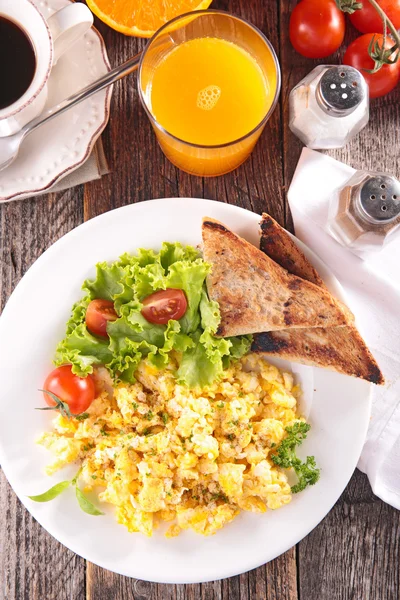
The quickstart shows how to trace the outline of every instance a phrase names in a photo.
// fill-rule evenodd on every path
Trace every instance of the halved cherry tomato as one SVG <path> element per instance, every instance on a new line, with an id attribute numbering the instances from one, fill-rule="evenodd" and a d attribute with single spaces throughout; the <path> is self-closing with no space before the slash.
<path id="1" fill-rule="evenodd" d="M 291 14 L 289 28 L 289 35 L 291 43 L 297 52 L 309 58 L 322 58 L 328 56 L 333 53 L 339 48 L 343 41 L 345 32 L 345 18 L 343 12 L 338 9 L 335 0 L 301 0 L 295 7 Z"/>
<path id="2" fill-rule="evenodd" d="M 115 321 L 118 317 L 112 301 L 101 299 L 95 299 L 90 302 L 86 311 L 86 324 L 89 331 L 93 334 L 108 338 L 107 329 L 107 323 L 111 321 Z"/>
<path id="3" fill-rule="evenodd" d="M 400 61 L 390 65 L 385 64 L 375 73 L 372 74 L 365 71 L 365 69 L 373 69 L 374 62 L 369 55 L 368 50 L 371 41 L 374 35 L 380 46 L 383 40 L 383 34 L 374 33 L 368 33 L 359 37 L 348 46 L 343 59 L 343 64 L 350 65 L 354 67 L 360 71 L 364 77 L 369 87 L 369 92 L 370 98 L 374 98 L 385 95 L 395 88 L 399 81 L 400 73 Z M 385 48 L 390 48 L 394 44 L 393 40 L 387 38 Z"/>
<path id="4" fill-rule="evenodd" d="M 361 9 L 357 10 L 349 16 L 351 22 L 361 33 L 371 33 L 378 32 L 383 33 L 383 22 L 380 16 L 372 4 L 367 0 L 362 1 L 363 5 Z M 400 29 L 400 0 L 377 0 L 378 5 L 379 5 L 393 24 L 396 29 Z"/>
<path id="5" fill-rule="evenodd" d="M 167 324 L 169 320 L 178 320 L 183 317 L 187 309 L 187 300 L 184 292 L 180 289 L 167 288 L 166 290 L 160 290 L 148 296 L 142 301 L 143 305 L 142 314 L 150 323 L 159 324 Z"/>
<path id="6" fill-rule="evenodd" d="M 93 378 L 89 375 L 83 379 L 72 373 L 72 369 L 71 365 L 64 365 L 53 370 L 47 377 L 43 386 L 43 390 L 47 390 L 55 395 L 69 406 L 70 412 L 75 415 L 83 412 L 88 408 L 95 398 L 95 384 Z M 46 403 L 50 406 L 56 406 L 56 403 L 49 394 L 43 393 Z"/>

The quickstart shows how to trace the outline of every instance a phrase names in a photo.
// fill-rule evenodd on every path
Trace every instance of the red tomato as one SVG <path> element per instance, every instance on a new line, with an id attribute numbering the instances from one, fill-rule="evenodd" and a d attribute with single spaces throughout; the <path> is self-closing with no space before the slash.
<path id="1" fill-rule="evenodd" d="M 374 35 L 381 45 L 383 39 L 382 34 L 367 33 L 359 37 L 348 46 L 343 59 L 343 63 L 357 68 L 363 75 L 369 87 L 369 94 L 371 98 L 374 98 L 385 95 L 395 88 L 399 80 L 400 74 L 400 62 L 390 65 L 384 65 L 374 74 L 367 73 L 364 69 L 372 69 L 374 66 L 374 62 L 368 54 L 368 47 Z M 391 47 L 394 42 L 390 39 L 386 39 L 386 48 Z"/>
<path id="2" fill-rule="evenodd" d="M 297 52 L 309 58 L 322 58 L 328 56 L 333 53 L 339 48 L 343 41 L 345 32 L 345 18 L 343 12 L 338 9 L 334 0 L 301 0 L 301 2 L 295 6 L 290 18 L 289 33 L 291 43 Z"/>
<path id="3" fill-rule="evenodd" d="M 44 383 L 43 389 L 51 392 L 68 405 L 72 414 L 79 414 L 85 411 L 90 405 L 95 397 L 95 386 L 93 378 L 89 375 L 84 379 L 72 373 L 72 369 L 71 365 L 64 365 L 53 370 L 47 377 Z M 50 406 L 56 406 L 56 403 L 49 394 L 43 393 L 46 403 Z"/>
<path id="4" fill-rule="evenodd" d="M 112 301 L 101 299 L 95 299 L 90 302 L 86 311 L 86 325 L 89 331 L 93 334 L 104 337 L 108 336 L 106 327 L 109 321 L 115 321 L 118 317 Z"/>
<path id="5" fill-rule="evenodd" d="M 383 33 L 383 23 L 381 18 L 371 3 L 367 0 L 363 0 L 363 5 L 362 9 L 356 11 L 351 15 L 349 17 L 353 25 L 362 33 L 371 33 L 378 32 Z M 383 9 L 387 16 L 392 22 L 396 29 L 400 29 L 400 0 L 377 0 L 378 5 Z"/>
<path id="6" fill-rule="evenodd" d="M 178 320 L 183 317 L 187 309 L 187 300 L 184 292 L 180 289 L 174 289 L 168 288 L 165 290 L 160 290 L 148 296 L 142 301 L 143 305 L 142 314 L 150 323 L 161 324 L 167 324 L 169 320 Z"/>

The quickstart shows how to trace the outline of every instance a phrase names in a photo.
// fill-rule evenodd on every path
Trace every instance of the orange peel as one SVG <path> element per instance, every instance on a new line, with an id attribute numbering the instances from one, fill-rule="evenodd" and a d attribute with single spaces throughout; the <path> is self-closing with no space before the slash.
<path id="1" fill-rule="evenodd" d="M 113 29 L 126 35 L 133 36 L 143 37 L 147 38 L 152 36 L 160 27 L 172 19 L 187 12 L 206 9 L 210 6 L 212 0 L 161 0 L 87 0 L 87 4 L 91 11 L 101 20 Z"/>

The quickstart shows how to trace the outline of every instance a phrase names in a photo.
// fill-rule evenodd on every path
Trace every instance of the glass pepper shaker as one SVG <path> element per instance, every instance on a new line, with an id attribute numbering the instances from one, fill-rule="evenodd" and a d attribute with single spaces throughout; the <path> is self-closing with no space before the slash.
<path id="1" fill-rule="evenodd" d="M 289 101 L 289 125 L 291 130 L 308 147 L 314 149 L 324 149 L 341 148 L 363 129 L 369 120 L 369 98 L 368 87 L 362 74 L 353 67 L 341 65 L 320 65 L 315 68 L 291 90 Z"/>
<path id="2" fill-rule="evenodd" d="M 393 176 L 385 173 L 358 171 L 340 188 L 336 190 L 330 202 L 327 229 L 332 236 L 343 245 L 355 251 L 368 251 L 381 249 L 383 245 L 392 240 L 395 236 L 396 231 L 400 234 L 400 181 Z"/>

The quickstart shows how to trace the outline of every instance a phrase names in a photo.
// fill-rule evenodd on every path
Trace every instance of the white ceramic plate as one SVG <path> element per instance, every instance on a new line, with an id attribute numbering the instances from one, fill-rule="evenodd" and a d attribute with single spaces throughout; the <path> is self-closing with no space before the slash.
<path id="1" fill-rule="evenodd" d="M 134 251 L 138 247 L 158 248 L 164 240 L 195 244 L 201 242 L 201 221 L 203 216 L 215 217 L 254 244 L 258 243 L 258 215 L 220 202 L 192 199 L 162 199 L 128 206 L 104 214 L 74 229 L 48 249 L 27 272 L 13 293 L 0 319 L 0 459 L 6 475 L 18 496 L 35 518 L 57 539 L 79 555 L 103 567 L 121 574 L 146 580 L 172 583 L 199 582 L 232 576 L 256 567 L 278 556 L 307 535 L 329 511 L 345 487 L 356 466 L 364 441 L 370 414 L 369 385 L 362 381 L 323 370 L 297 367 L 300 381 L 312 370 L 314 375 L 314 394 L 309 418 L 313 427 L 302 451 L 315 456 L 321 469 L 321 478 L 318 484 L 293 498 L 290 504 L 276 511 L 268 511 L 265 515 L 244 513 L 214 536 L 205 538 L 188 531 L 173 539 L 166 539 L 158 531 L 149 539 L 140 534 L 130 534 L 114 520 L 111 507 L 105 517 L 91 517 L 80 511 L 73 493 L 66 493 L 48 504 L 36 504 L 27 498 L 27 494 L 38 494 L 77 470 L 62 472 L 51 478 L 43 475 L 43 468 L 50 460 L 49 452 L 34 444 L 35 437 L 50 426 L 51 416 L 33 408 L 42 404 L 42 397 L 38 391 L 52 366 L 51 361 L 57 341 L 62 338 L 71 306 L 81 295 L 80 286 L 85 278 L 94 276 L 94 264 L 99 261 L 115 259 L 125 251 Z M 320 260 L 300 244 L 330 288 L 337 296 L 343 297 L 340 286 Z"/>
<path id="2" fill-rule="evenodd" d="M 42 127 L 36 132 L 32 133 L 22 145 L 18 156 L 12 165 L 0 173 L 0 201 L 21 199 L 46 190 L 62 178 L 80 166 L 89 156 L 96 141 L 108 122 L 111 93 L 111 89 L 107 88 Z M 45 108 L 50 108 L 106 73 L 110 67 L 103 39 L 94 27 L 92 28 L 62 56 L 51 72 L 48 85 L 48 96 Z M 46 18 L 58 10 L 70 4 L 70 0 L 32 0 Z"/>

